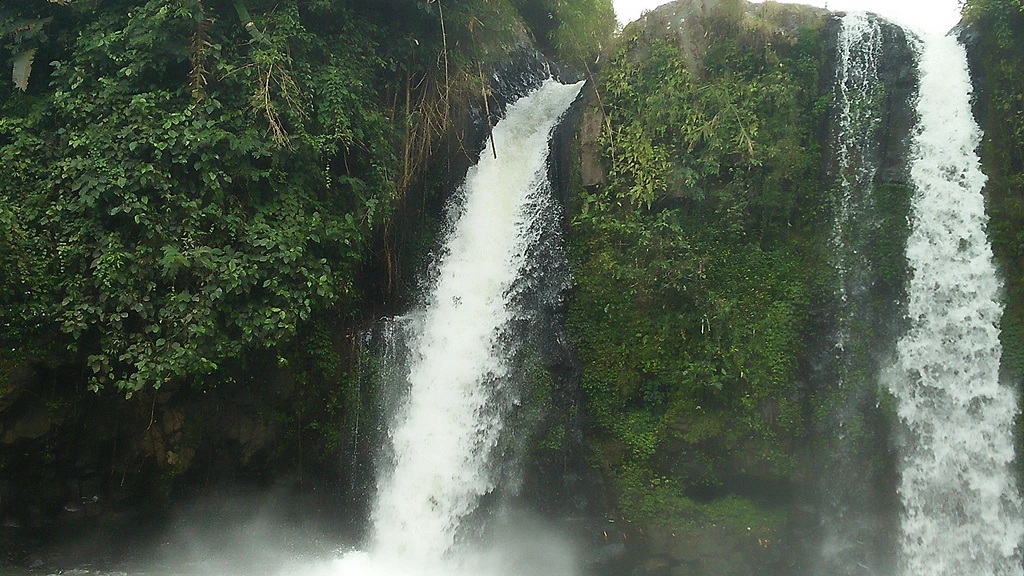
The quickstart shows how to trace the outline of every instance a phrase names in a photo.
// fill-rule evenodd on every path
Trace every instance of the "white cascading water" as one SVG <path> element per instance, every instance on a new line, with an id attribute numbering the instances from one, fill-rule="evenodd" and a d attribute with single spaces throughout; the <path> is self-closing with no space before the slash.
<path id="1" fill-rule="evenodd" d="M 881 29 L 878 21 L 861 12 L 851 12 L 843 15 L 837 39 L 836 80 L 836 95 L 839 108 L 839 133 L 836 151 L 840 192 L 832 238 L 839 258 L 840 297 L 844 306 L 848 300 L 847 278 L 851 272 L 851 260 L 857 253 L 850 254 L 847 246 L 853 243 L 846 237 L 856 233 L 849 225 L 854 210 L 860 208 L 859 203 L 863 198 L 869 198 L 878 164 L 873 161 L 877 146 L 877 130 L 881 120 L 876 105 L 871 101 L 875 92 L 881 89 L 878 72 L 882 50 Z M 845 346 L 843 328 L 840 327 L 838 346 L 841 350 Z"/>
<path id="2" fill-rule="evenodd" d="M 446 239 L 445 249 L 425 308 L 411 315 L 417 320 L 411 340 L 407 394 L 388 428 L 391 460 L 379 474 L 377 498 L 372 513 L 372 535 L 368 553 L 352 553 L 337 564 L 341 574 L 382 574 L 449 575 L 463 571 L 457 548 L 460 523 L 477 508 L 480 498 L 494 490 L 492 452 L 502 432 L 505 410 L 496 397 L 498 384 L 508 369 L 508 352 L 500 341 L 502 330 L 515 315 L 512 287 L 526 264 L 527 251 L 539 231 L 531 223 L 537 218 L 536 207 L 545 205 L 537 196 L 550 193 L 546 165 L 551 131 L 580 91 L 582 84 L 564 85 L 549 79 L 537 90 L 508 107 L 506 117 L 493 128 L 495 157 L 486 149 L 475 166 L 469 170 L 461 192 L 461 209 Z"/>
<path id="3" fill-rule="evenodd" d="M 822 511 L 823 537 L 820 562 L 814 573 L 831 576 L 864 572 L 862 567 L 877 567 L 869 542 L 877 529 L 870 520 L 873 509 L 870 489 L 863 483 L 866 455 L 863 406 L 875 404 L 876 381 L 863 381 L 864 376 L 872 373 L 868 341 L 877 336 L 870 331 L 873 314 L 869 291 L 875 275 L 869 243 L 877 217 L 873 191 L 879 163 L 880 94 L 884 89 L 878 73 L 883 51 L 881 26 L 878 19 L 862 12 L 851 12 L 842 16 L 837 33 L 834 134 L 837 193 L 835 199 L 832 238 L 838 303 L 833 336 L 834 371 L 828 375 L 835 379 L 830 395 L 832 411 L 823 437 L 828 438 L 822 469 L 824 504 Z"/>
<path id="4" fill-rule="evenodd" d="M 975 150 L 982 136 L 971 112 L 971 85 L 965 51 L 953 36 L 926 37 L 920 57 L 919 127 L 914 139 L 912 177 L 917 189 L 912 206 L 912 230 L 906 252 L 913 271 L 908 288 L 910 329 L 898 344 L 898 361 L 890 384 L 905 431 L 899 492 L 904 505 L 901 540 L 903 569 L 906 576 L 1021 576 L 1022 572 L 1020 546 L 1024 530 L 1020 498 L 1010 469 L 1014 454 L 1012 427 L 1017 405 L 1014 391 L 1000 383 L 1000 288 L 986 235 L 986 219 L 982 188 L 985 181 Z"/>

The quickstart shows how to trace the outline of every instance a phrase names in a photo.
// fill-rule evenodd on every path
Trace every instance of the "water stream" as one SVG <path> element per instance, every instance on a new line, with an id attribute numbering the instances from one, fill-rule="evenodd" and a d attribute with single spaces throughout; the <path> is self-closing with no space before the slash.
<path id="1" fill-rule="evenodd" d="M 388 426 L 386 458 L 378 478 L 378 492 L 372 514 L 372 538 L 367 552 L 352 554 L 341 561 L 342 573 L 425 574 L 453 574 L 474 562 L 468 558 L 479 551 L 464 521 L 475 512 L 480 500 L 497 488 L 494 451 L 503 431 L 506 413 L 518 399 L 507 389 L 514 338 L 506 329 L 516 316 L 515 283 L 527 264 L 528 249 L 541 233 L 536 224 L 547 202 L 542 198 L 550 193 L 546 164 L 550 134 L 558 120 L 579 93 L 582 83 L 564 86 L 550 79 L 534 92 L 509 106 L 505 117 L 493 130 L 494 157 L 487 150 L 467 175 L 429 294 L 422 308 L 408 314 L 408 369 L 404 395 Z"/>
<path id="2" fill-rule="evenodd" d="M 883 88 L 877 74 L 883 50 L 880 25 L 877 19 L 862 12 L 851 12 L 842 17 L 837 42 L 835 95 L 837 100 L 839 132 L 836 150 L 840 191 L 833 233 L 833 242 L 836 248 L 840 281 L 840 299 L 845 306 L 851 296 L 847 280 L 859 267 L 849 261 L 856 258 L 856 230 L 851 228 L 851 221 L 860 209 L 860 203 L 870 196 L 878 166 L 878 127 L 880 123 L 879 106 L 874 100 Z M 846 344 L 845 330 L 841 327 L 837 345 L 841 350 Z"/>
<path id="3" fill-rule="evenodd" d="M 878 412 L 879 372 L 890 359 L 899 326 L 892 321 L 903 298 L 893 292 L 896 283 L 883 277 L 882 269 L 893 266 L 893 247 L 901 246 L 904 227 L 893 224 L 906 217 L 893 205 L 893 197 L 907 198 L 908 187 L 895 187 L 879 175 L 886 135 L 883 118 L 894 105 L 886 96 L 893 89 L 880 78 L 884 59 L 905 48 L 894 27 L 877 16 L 861 12 L 849 12 L 839 19 L 836 37 L 834 105 L 830 121 L 832 138 L 833 206 L 832 259 L 835 270 L 835 310 L 828 335 L 830 349 L 818 373 L 829 411 L 818 423 L 819 480 L 822 497 L 820 554 L 812 573 L 822 576 L 858 575 L 884 573 L 891 567 L 892 531 L 886 524 L 892 503 L 877 497 L 877 486 L 884 483 L 886 460 L 879 457 L 880 446 L 885 446 L 883 415 Z"/>
<path id="4" fill-rule="evenodd" d="M 999 380 L 1000 355 L 999 324 L 1002 313 L 1000 288 L 985 231 L 987 221 L 982 190 L 985 180 L 975 150 L 982 135 L 971 114 L 971 85 L 964 48 L 951 36 L 926 37 L 921 45 L 919 125 L 914 141 L 912 176 L 917 189 L 912 208 L 912 229 L 906 252 L 913 272 L 908 285 L 910 329 L 898 343 L 898 360 L 889 380 L 905 435 L 901 444 L 902 466 L 899 492 L 904 508 L 901 524 L 902 567 L 906 576 L 997 576 L 1022 575 L 1020 545 L 1024 531 L 1019 494 L 1010 468 L 1014 455 L 1012 425 L 1018 408 L 1014 392 Z"/>

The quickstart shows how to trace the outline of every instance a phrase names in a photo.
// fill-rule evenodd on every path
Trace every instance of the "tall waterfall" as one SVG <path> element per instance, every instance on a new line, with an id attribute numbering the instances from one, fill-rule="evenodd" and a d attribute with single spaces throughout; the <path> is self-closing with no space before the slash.
<path id="1" fill-rule="evenodd" d="M 906 251 L 913 271 L 908 288 L 910 329 L 898 344 L 898 359 L 890 384 L 906 434 L 902 444 L 902 474 L 899 491 L 904 507 L 901 539 L 903 572 L 909 576 L 1022 575 L 1020 542 L 1024 533 L 1020 500 L 1010 468 L 1014 455 L 1011 427 L 1017 410 L 1014 392 L 999 382 L 1000 347 L 998 326 L 1001 318 L 1000 289 L 985 232 L 987 222 L 981 190 L 985 181 L 975 151 L 981 136 L 970 109 L 971 86 L 965 52 L 954 37 L 935 37 L 924 40 L 920 60 L 919 128 L 914 140 L 913 179 L 917 188 L 912 207 L 912 230 Z"/>
<path id="2" fill-rule="evenodd" d="M 840 192 L 836 212 L 833 240 L 837 247 L 841 302 L 845 305 L 850 298 L 848 279 L 858 268 L 848 261 L 858 256 L 856 250 L 849 248 L 856 233 L 850 225 L 862 199 L 869 196 L 878 167 L 877 154 L 878 139 L 876 134 L 880 121 L 879 108 L 872 100 L 882 89 L 878 74 L 882 50 L 881 29 L 878 20 L 863 12 L 852 12 L 843 16 L 837 40 L 836 73 L 836 99 L 838 107 L 838 124 L 837 161 Z M 843 349 L 846 344 L 842 326 L 838 346 Z"/>
<path id="3" fill-rule="evenodd" d="M 549 79 L 537 90 L 508 107 L 507 114 L 493 129 L 494 158 L 488 148 L 468 173 L 425 307 L 410 314 L 406 392 L 388 427 L 389 456 L 378 477 L 378 494 L 372 513 L 372 535 L 368 554 L 352 555 L 343 561 L 343 573 L 450 574 L 460 569 L 452 565 L 462 536 L 462 522 L 476 510 L 481 498 L 496 489 L 493 454 L 502 433 L 505 414 L 516 399 L 505 387 L 510 367 L 508 324 L 516 318 L 515 300 L 516 284 L 526 265 L 528 249 L 540 233 L 537 222 L 544 207 L 550 206 L 546 164 L 550 132 L 579 93 L 582 83 L 566 86 Z"/>
<path id="4" fill-rule="evenodd" d="M 881 200 L 892 197 L 893 187 L 884 188 L 878 173 L 882 160 L 882 136 L 886 87 L 880 75 L 884 57 L 892 57 L 893 38 L 886 45 L 882 19 L 864 12 L 849 12 L 840 18 L 836 32 L 835 75 L 833 86 L 834 105 L 830 119 L 834 180 L 832 196 L 833 208 L 832 255 L 836 273 L 835 311 L 828 335 L 830 348 L 818 374 L 827 395 L 828 414 L 817 423 L 822 502 L 821 517 L 821 547 L 813 573 L 823 576 L 855 575 L 887 572 L 892 532 L 879 525 L 889 503 L 878 498 L 873 482 L 881 476 L 878 431 L 882 419 L 878 407 L 879 373 L 886 360 L 890 362 L 897 329 L 892 320 L 897 299 L 890 286 L 880 280 L 880 269 L 887 265 L 878 253 L 886 246 L 902 244 L 892 223 L 898 216 Z M 889 192 L 889 197 L 879 197 L 882 190 Z M 905 199 L 907 187 L 899 189 Z"/>

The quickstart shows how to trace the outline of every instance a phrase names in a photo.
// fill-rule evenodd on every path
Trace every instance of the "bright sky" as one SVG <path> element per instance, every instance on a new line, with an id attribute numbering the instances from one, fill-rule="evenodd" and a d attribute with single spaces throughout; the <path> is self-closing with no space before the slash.
<path id="1" fill-rule="evenodd" d="M 804 0 L 796 3 L 820 6 L 835 11 L 850 11 L 859 10 L 877 13 L 906 26 L 919 31 L 945 33 L 959 21 L 960 0 Z M 667 0 L 613 0 L 619 21 L 625 24 L 639 17 L 642 12 L 663 4 Z"/>

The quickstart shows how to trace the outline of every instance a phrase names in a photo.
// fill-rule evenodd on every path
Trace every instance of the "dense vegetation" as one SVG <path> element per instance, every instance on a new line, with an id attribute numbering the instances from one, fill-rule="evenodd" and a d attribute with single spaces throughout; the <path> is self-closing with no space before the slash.
<path id="1" fill-rule="evenodd" d="M 246 29 L 239 20 L 199 3 L 150 2 L 142 5 L 53 7 L 45 19 L 20 20 L 40 29 L 36 60 L 54 63 L 29 77 L 29 91 L 10 90 L 4 112 L 4 206 L 17 215 L 5 251 L 19 268 L 8 285 L 8 312 L 49 338 L 58 327 L 88 367 L 92 388 L 110 385 L 131 392 L 177 379 L 206 377 L 252 348 L 278 348 L 324 310 L 345 315 L 354 305 L 353 273 L 364 253 L 368 234 L 386 215 L 395 193 L 389 175 L 398 165 L 389 142 L 395 129 L 376 105 L 373 90 L 374 43 L 345 14 L 308 15 L 325 26 L 317 35 L 303 27 L 297 5 L 280 7 Z M 60 19 L 86 19 L 73 39 L 61 38 Z M 8 337 L 23 342 L 26 336 L 20 325 Z"/>
<path id="2" fill-rule="evenodd" d="M 225 378 L 254 349 L 272 350 L 285 363 L 296 335 L 357 314 L 362 299 L 354 278 L 368 256 L 372 234 L 386 223 L 415 171 L 431 154 L 431 140 L 449 128 L 448 110 L 455 98 L 469 92 L 468 78 L 481 81 L 480 62 L 489 64 L 525 34 L 513 5 L 499 2 L 456 3 L 445 15 L 440 2 L 389 2 L 372 11 L 353 2 L 223 2 L 197 0 L 39 2 L 6 2 L 0 15 L 0 40 L 14 56 L 12 82 L 1 83 L 0 156 L 6 169 L 1 176 L 3 346 L 26 356 L 68 347 L 87 370 L 92 388 L 112 385 L 128 393 L 172 381 Z M 612 29 L 608 2 L 535 4 L 555 26 L 543 38 L 568 56 L 589 55 Z"/>
<path id="3" fill-rule="evenodd" d="M 576 190 L 572 245 L 579 290 L 569 317 L 585 367 L 583 385 L 601 438 L 598 457 L 619 490 L 618 510 L 628 518 L 679 525 L 729 520 L 766 527 L 776 515 L 757 508 L 751 499 L 772 498 L 764 488 L 784 485 L 794 471 L 796 447 L 804 438 L 806 387 L 798 377 L 813 303 L 827 292 L 830 278 L 826 253 L 829 204 L 821 190 L 822 130 L 828 103 L 818 77 L 823 64 L 823 18 L 804 18 L 800 29 L 784 29 L 773 5 L 747 14 L 744 2 L 724 2 L 716 11 L 686 22 L 690 37 L 707 39 L 694 67 L 680 41 L 627 27 L 600 78 L 598 104 L 607 118 L 600 141 L 608 171 L 608 185 Z"/>
<path id="4" fill-rule="evenodd" d="M 337 450 L 366 393 L 351 363 L 355 330 L 407 297 L 440 217 L 430 213 L 454 176 L 445 172 L 461 149 L 466 112 L 488 101 L 490 71 L 518 45 L 531 39 L 548 55 L 596 78 L 587 113 L 601 118 L 597 146 L 607 181 L 594 186 L 572 183 L 568 239 L 577 289 L 569 309 L 569 329 L 581 360 L 593 464 L 611 483 L 614 513 L 633 520 L 683 529 L 712 523 L 763 528 L 779 526 L 810 448 L 831 407 L 850 400 L 808 382 L 807 358 L 836 294 L 831 238 L 835 191 L 825 168 L 829 97 L 825 19 L 814 10 L 723 0 L 671 31 L 630 25 L 609 47 L 614 21 L 609 0 L 3 0 L 0 6 L 0 48 L 12 56 L 0 82 L 0 469 L 0 481 L 21 474 L 39 505 L 59 511 L 67 492 L 58 465 L 92 449 L 108 487 L 156 463 L 158 484 L 186 471 L 202 444 L 235 442 L 243 465 L 269 442 L 292 469 Z M 976 36 L 972 63 L 982 83 L 977 104 L 986 132 L 983 148 L 993 244 L 1008 288 L 1003 334 L 1006 373 L 1020 382 L 1024 364 L 1024 8 L 1019 0 L 966 0 L 965 15 Z M 886 287 L 871 296 L 891 303 L 901 281 L 907 187 L 889 181 L 874 192 L 887 218 L 864 246 L 883 255 L 876 271 Z M 555 453 L 566 445 L 567 427 L 552 420 L 540 446 Z M 22 415 L 37 406 L 45 413 L 45 430 L 17 435 Z M 846 365 L 846 381 L 874 382 L 875 365 Z M 537 370 L 539 404 L 555 402 L 549 374 Z M 0 516 L 17 496 L 0 482 Z M 230 416 L 220 402 L 244 405 L 245 418 Z"/>
<path id="5" fill-rule="evenodd" d="M 448 193 L 443 184 L 461 176 L 444 173 L 460 146 L 469 109 L 484 107 L 491 75 L 517 47 L 536 43 L 552 57 L 575 64 L 594 58 L 615 28 L 611 1 L 517 0 L 379 0 L 6 0 L 0 4 L 0 49 L 9 56 L 0 84 L 0 348 L 0 517 L 32 505 L 48 514 L 62 507 L 74 482 L 88 482 L 97 493 L 122 492 L 137 478 L 156 494 L 193 464 L 302 476 L 303 463 L 333 469 L 362 399 L 351 361 L 355 332 L 387 308 L 401 305 L 418 266 L 401 242 L 425 242 L 428 201 Z"/>

